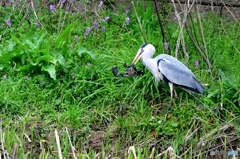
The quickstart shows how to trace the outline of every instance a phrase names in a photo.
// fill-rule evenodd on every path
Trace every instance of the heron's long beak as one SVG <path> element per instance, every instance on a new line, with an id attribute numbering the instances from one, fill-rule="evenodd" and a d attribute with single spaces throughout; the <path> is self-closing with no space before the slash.
<path id="1" fill-rule="evenodd" d="M 141 49 L 141 51 L 140 49 L 134 58 L 134 61 L 133 59 L 132 64 L 134 64 L 134 65 L 138 62 L 141 57 L 143 52 L 145 51 Z"/>

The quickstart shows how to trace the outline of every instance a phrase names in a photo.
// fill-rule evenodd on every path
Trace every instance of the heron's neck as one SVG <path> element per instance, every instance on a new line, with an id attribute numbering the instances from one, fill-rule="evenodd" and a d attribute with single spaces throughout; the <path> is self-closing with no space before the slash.
<path id="1" fill-rule="evenodd" d="M 158 62 L 154 61 L 156 60 L 150 57 L 144 57 L 143 55 L 142 60 L 143 63 L 147 68 L 153 75 L 156 79 L 158 79 L 157 72 L 158 72 L 157 63 Z"/>

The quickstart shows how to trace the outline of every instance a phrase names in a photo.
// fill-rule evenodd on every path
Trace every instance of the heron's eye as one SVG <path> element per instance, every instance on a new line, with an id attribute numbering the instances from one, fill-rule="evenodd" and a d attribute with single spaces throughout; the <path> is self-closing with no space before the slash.
<path id="1" fill-rule="evenodd" d="M 144 44 L 140 47 L 143 48 L 148 44 Z"/>

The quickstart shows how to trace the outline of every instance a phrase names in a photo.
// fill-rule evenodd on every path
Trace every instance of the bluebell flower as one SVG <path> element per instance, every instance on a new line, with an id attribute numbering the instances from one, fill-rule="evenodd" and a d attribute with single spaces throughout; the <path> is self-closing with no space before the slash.
<path id="1" fill-rule="evenodd" d="M 168 50 L 169 48 L 168 43 L 166 42 L 164 42 L 164 46 L 165 50 Z"/>
<path id="2" fill-rule="evenodd" d="M 106 31 L 106 27 L 104 26 L 102 26 L 102 31 L 105 32 Z"/>
<path id="3" fill-rule="evenodd" d="M 85 36 L 88 36 L 90 34 L 91 30 L 91 28 L 89 27 L 87 27 L 85 32 Z"/>
<path id="4" fill-rule="evenodd" d="M 106 22 L 110 20 L 110 17 L 108 16 L 107 15 L 104 19 Z"/>
<path id="5" fill-rule="evenodd" d="M 54 5 L 50 5 L 49 8 L 52 13 L 56 13 L 56 9 Z"/>
<path id="6" fill-rule="evenodd" d="M 128 14 L 130 10 L 128 8 L 125 10 L 126 14 Z"/>
<path id="7" fill-rule="evenodd" d="M 130 22 L 130 18 L 128 17 L 126 17 L 125 22 L 126 25 L 129 25 Z"/>
<path id="8" fill-rule="evenodd" d="M 40 27 L 40 24 L 37 20 L 35 24 L 37 28 Z"/>
<path id="9" fill-rule="evenodd" d="M 102 7 L 104 3 L 102 0 L 99 2 L 99 7 Z"/>
<path id="10" fill-rule="evenodd" d="M 97 29 L 99 25 L 96 20 L 93 22 L 93 27 Z"/>
<path id="11" fill-rule="evenodd" d="M 11 19 L 9 18 L 8 17 L 5 21 L 6 25 L 10 27 L 11 27 Z"/>
<path id="12" fill-rule="evenodd" d="M 197 66 L 198 68 L 199 62 L 199 60 L 196 60 L 194 64 L 196 68 Z"/>

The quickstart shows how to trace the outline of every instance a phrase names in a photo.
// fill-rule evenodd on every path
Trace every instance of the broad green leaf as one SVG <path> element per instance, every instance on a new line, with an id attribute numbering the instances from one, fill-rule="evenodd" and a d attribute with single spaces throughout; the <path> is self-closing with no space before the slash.
<path id="1" fill-rule="evenodd" d="M 25 41 L 25 45 L 26 43 L 28 47 L 32 49 L 30 50 L 35 50 L 36 46 L 33 42 L 27 39 Z"/>
<path id="2" fill-rule="evenodd" d="M 38 63 L 42 62 L 40 61 L 49 62 L 53 64 L 56 64 L 57 60 L 56 58 L 50 55 L 44 55 L 40 57 L 39 57 L 37 61 L 37 63 Z"/>
<path id="3" fill-rule="evenodd" d="M 177 123 L 175 122 L 170 122 L 171 126 L 176 127 L 180 124 Z"/>
<path id="4" fill-rule="evenodd" d="M 24 66 L 20 66 L 17 70 L 18 71 L 24 71 L 29 70 L 30 66 L 28 65 L 22 65 Z"/>
<path id="5" fill-rule="evenodd" d="M 85 53 L 87 54 L 93 59 L 97 58 L 96 57 L 96 56 L 92 51 L 88 51 L 85 47 L 80 46 L 77 51 L 79 56 L 83 56 L 81 55 Z"/>
<path id="6" fill-rule="evenodd" d="M 37 38 L 37 42 L 36 47 L 39 47 L 40 44 L 43 40 L 47 33 L 45 29 L 43 30 L 42 30 L 36 35 L 38 35 Z"/>
<path id="7" fill-rule="evenodd" d="M 45 71 L 47 71 L 52 79 L 56 80 L 56 70 L 54 65 L 49 65 L 47 66 L 42 66 L 42 70 Z"/>
<path id="8" fill-rule="evenodd" d="M 66 40 L 66 36 L 67 38 L 68 36 L 77 23 L 78 22 L 75 22 L 71 24 L 66 27 L 66 29 L 61 32 L 57 38 L 54 44 L 55 46 L 55 47 L 59 48 Z"/>
<path id="9" fill-rule="evenodd" d="M 14 47 L 16 44 L 13 40 L 9 40 L 9 43 L 7 47 L 7 51 L 13 51 Z"/>
<path id="10" fill-rule="evenodd" d="M 20 45 L 22 45 L 22 42 L 14 35 L 12 35 L 11 38 L 14 42 Z"/>
<path id="11" fill-rule="evenodd" d="M 64 65 L 65 64 L 65 60 L 62 54 L 59 54 L 57 58 L 57 60 L 60 65 Z"/>

